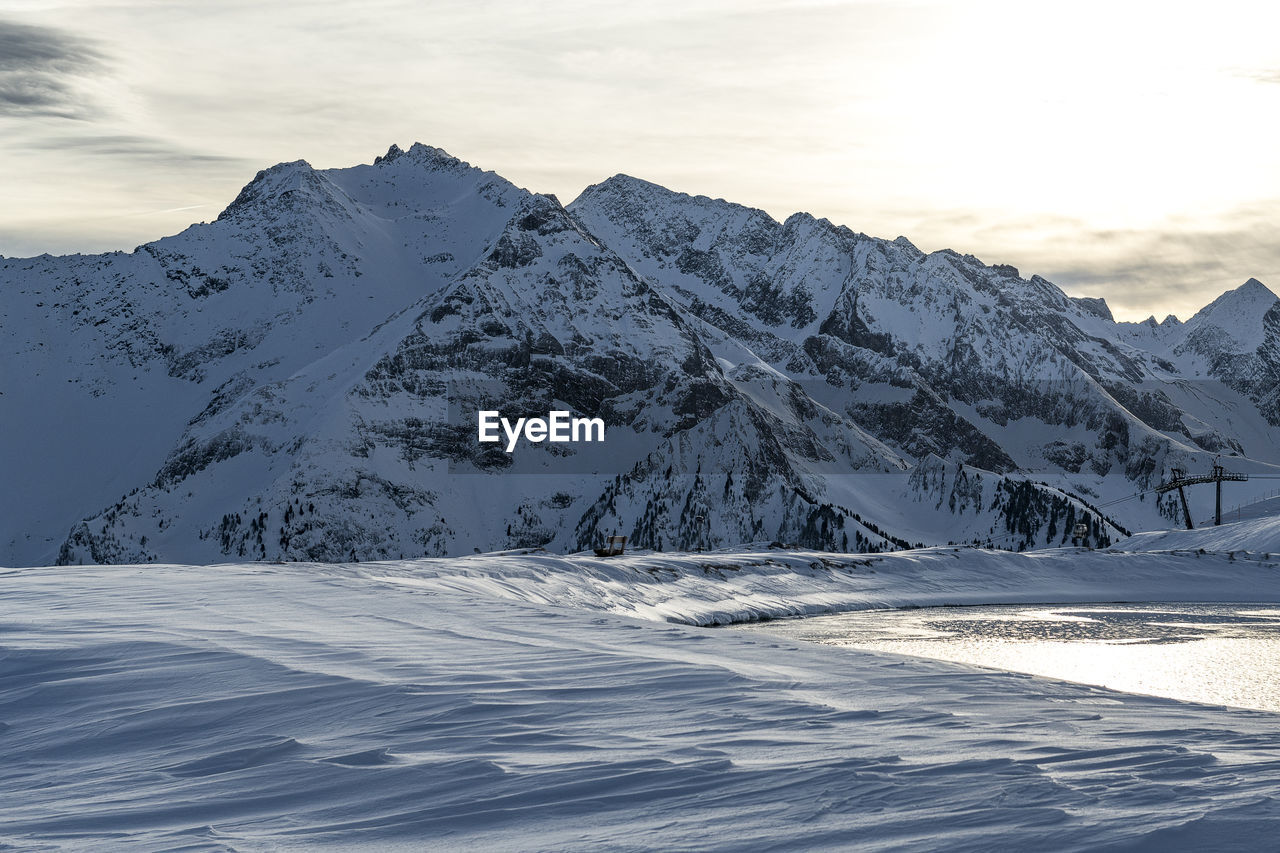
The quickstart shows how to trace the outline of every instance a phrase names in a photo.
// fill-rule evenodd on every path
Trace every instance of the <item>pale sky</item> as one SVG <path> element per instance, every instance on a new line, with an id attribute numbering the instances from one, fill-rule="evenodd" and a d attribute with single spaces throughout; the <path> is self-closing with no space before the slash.
<path id="1" fill-rule="evenodd" d="M 0 255 L 129 249 L 217 215 L 259 168 L 300 157 L 321 168 L 369 162 L 390 145 L 422 141 L 567 203 L 585 187 L 622 171 L 679 190 L 761 207 L 779 219 L 801 209 L 878 237 L 905 235 L 924 250 L 949 248 L 1046 276 L 1074 295 L 1105 296 L 1119 319 L 1189 313 L 1252 276 L 1280 291 L 1280 5 L 1268 2 L 785 2 L 571 2 L 325 2 L 0 1 Z"/>

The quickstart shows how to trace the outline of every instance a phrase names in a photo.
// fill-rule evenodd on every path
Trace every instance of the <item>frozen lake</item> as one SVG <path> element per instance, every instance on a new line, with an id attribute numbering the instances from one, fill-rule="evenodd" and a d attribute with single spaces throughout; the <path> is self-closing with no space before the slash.
<path id="1" fill-rule="evenodd" d="M 1166 604 L 1092 605 L 1076 606 L 984 606 L 865 611 L 743 626 L 749 630 L 831 645 L 892 652 L 1056 678 L 1131 692 L 1198 702 L 1280 712 L 1280 605 Z"/>

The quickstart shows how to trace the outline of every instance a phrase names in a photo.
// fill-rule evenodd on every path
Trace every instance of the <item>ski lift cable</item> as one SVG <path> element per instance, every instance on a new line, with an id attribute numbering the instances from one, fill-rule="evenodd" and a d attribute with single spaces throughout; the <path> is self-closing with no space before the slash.
<path id="1" fill-rule="evenodd" d="M 1131 500 L 1156 491 L 1155 489 L 1151 489 L 1106 502 L 1097 505 L 1099 509 Z M 1261 475 L 1249 474 L 1250 480 L 1261 479 L 1280 479 L 1280 474 L 1276 475 Z"/>
<path id="2" fill-rule="evenodd" d="M 1134 499 L 1155 491 L 1154 489 L 1144 491 L 1123 497 L 1099 504 L 1098 503 L 1098 508 L 1102 508 Z"/>

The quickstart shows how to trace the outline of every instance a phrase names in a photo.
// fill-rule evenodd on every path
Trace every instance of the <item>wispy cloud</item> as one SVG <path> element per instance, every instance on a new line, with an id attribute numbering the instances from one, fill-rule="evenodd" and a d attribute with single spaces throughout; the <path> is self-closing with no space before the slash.
<path id="1" fill-rule="evenodd" d="M 79 134 L 75 135 L 48 135 L 24 140 L 13 147 L 28 151 L 71 151 L 90 156 L 137 158 L 151 164 L 208 164 L 225 163 L 238 164 L 249 162 L 244 158 L 197 151 L 180 144 L 155 136 L 128 134 Z"/>
<path id="2" fill-rule="evenodd" d="M 97 113 L 95 105 L 81 93 L 80 83 L 88 77 L 103 70 L 106 58 L 92 42 L 58 29 L 0 20 L 0 115 L 19 116 L 50 116 L 71 119 L 86 119 Z"/>
<path id="3" fill-rule="evenodd" d="M 152 210 L 137 211 L 126 215 L 131 216 L 150 216 L 184 212 L 208 207 L 208 205 L 198 204 Z"/>

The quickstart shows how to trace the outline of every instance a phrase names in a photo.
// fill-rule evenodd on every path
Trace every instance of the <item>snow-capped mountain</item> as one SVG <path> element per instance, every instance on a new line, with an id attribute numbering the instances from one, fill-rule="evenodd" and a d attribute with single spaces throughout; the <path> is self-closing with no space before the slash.
<path id="1" fill-rule="evenodd" d="M 903 238 L 875 239 L 800 213 L 779 224 L 765 213 L 726 202 L 684 195 L 623 175 L 587 189 L 570 207 L 571 212 L 647 277 L 668 283 L 673 299 L 691 313 L 749 346 L 827 405 L 847 415 L 912 462 L 936 456 L 990 471 L 1030 474 L 1092 499 L 1111 499 L 1152 486 L 1173 466 L 1203 468 L 1217 452 L 1272 464 L 1280 462 L 1280 413 L 1276 401 L 1280 364 L 1280 301 L 1256 279 L 1224 295 L 1187 322 L 1116 324 L 1102 299 L 1073 299 L 1039 276 L 1022 279 L 1017 270 L 946 250 L 925 255 Z M 1151 500 L 1116 509 L 1116 518 L 1139 528 L 1161 523 Z M 1159 510 L 1171 518 L 1168 501 Z"/>
<path id="2" fill-rule="evenodd" d="M 924 254 L 904 239 L 881 241 L 800 213 L 780 224 L 758 210 L 679 194 L 622 175 L 590 188 L 568 208 L 420 143 L 353 168 L 318 170 L 299 160 L 262 171 L 217 219 L 127 253 L 0 260 L 0 323 L 7 347 L 0 387 L 5 482 L 0 563 L 368 559 L 533 546 L 581 549 L 616 531 L 649 548 L 697 548 L 771 539 L 829 549 L 884 549 L 917 542 L 978 541 L 1016 548 L 1061 542 L 1082 519 L 1100 541 L 1118 532 L 1095 505 L 1151 487 L 1172 465 L 1195 469 L 1217 452 L 1242 456 L 1235 467 L 1259 472 L 1280 461 L 1280 303 L 1256 280 L 1222 297 L 1186 323 L 1115 324 L 1102 300 L 1071 299 L 1047 281 L 951 252 Z M 605 421 L 604 444 L 521 444 L 513 451 L 477 441 L 477 412 L 489 408 L 512 418 L 563 409 Z M 1151 498 L 1106 510 L 1123 527 L 1165 525 Z"/>

